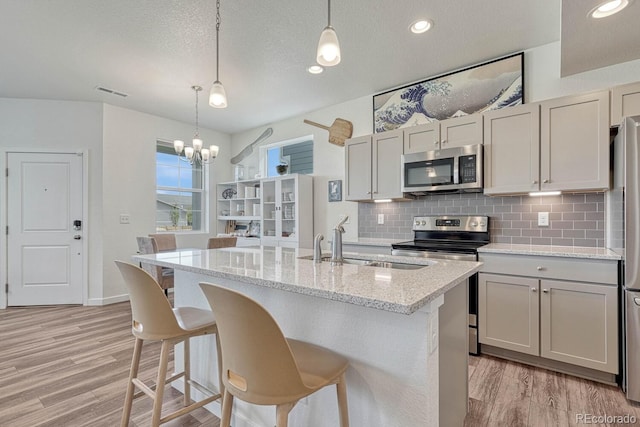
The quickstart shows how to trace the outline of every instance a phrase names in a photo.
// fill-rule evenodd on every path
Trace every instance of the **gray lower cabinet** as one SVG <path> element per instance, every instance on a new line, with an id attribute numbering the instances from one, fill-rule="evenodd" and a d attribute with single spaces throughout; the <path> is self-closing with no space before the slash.
<path id="1" fill-rule="evenodd" d="M 485 264 L 479 276 L 479 343 L 613 374 L 618 374 L 618 314 L 616 262 L 604 262 L 596 260 L 485 254 L 480 257 Z M 592 283 L 593 280 L 603 280 L 603 283 Z"/>

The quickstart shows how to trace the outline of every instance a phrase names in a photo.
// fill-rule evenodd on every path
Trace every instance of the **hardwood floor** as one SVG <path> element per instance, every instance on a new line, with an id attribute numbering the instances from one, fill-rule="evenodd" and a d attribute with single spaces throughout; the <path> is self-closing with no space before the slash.
<path id="1" fill-rule="evenodd" d="M 131 318 L 129 302 L 101 307 L 62 306 L 52 307 L 9 308 L 0 312 L 0 426 L 20 427 L 49 426 L 97 426 L 111 427 L 119 425 L 134 342 L 130 329 Z M 139 375 L 149 384 L 153 383 L 158 362 L 160 346 L 156 343 L 145 343 Z M 201 408 L 163 425 L 170 426 L 219 426 L 219 420 L 206 410 Z M 130 426 L 150 426 L 151 400 L 144 396 L 134 401 Z M 182 407 L 182 394 L 167 386 L 164 402 L 164 411 Z"/>
<path id="2" fill-rule="evenodd" d="M 130 308 L 128 302 L 101 307 L 61 306 L 55 307 L 10 308 L 0 311 L 0 427 L 69 426 L 113 427 L 119 425 L 133 346 L 133 338 L 130 331 Z M 486 356 L 470 357 L 469 369 L 470 411 L 465 420 L 465 426 L 579 426 L 575 414 L 610 415 L 632 414 L 640 421 L 640 407 L 630 404 L 619 389 L 566 375 Z M 203 408 L 165 424 L 169 426 L 219 426 L 219 420 Z M 143 351 L 140 376 L 150 383 L 154 380 L 160 345 L 148 342 Z M 150 421 L 151 400 L 143 397 L 134 401 L 131 426 L 148 426 Z M 168 387 L 165 394 L 165 410 L 181 407 L 181 394 Z M 624 425 L 620 424 L 594 424 L 599 425 Z"/>
<path id="3" fill-rule="evenodd" d="M 487 356 L 475 357 L 470 355 L 469 374 L 469 411 L 464 424 L 469 427 L 484 426 L 533 426 L 548 427 L 585 425 L 579 414 L 590 414 L 594 416 L 623 416 L 628 414 L 634 416 L 636 420 L 635 425 L 640 424 L 640 407 L 627 401 L 622 391 L 618 388 L 547 370 Z M 590 424 L 599 426 L 621 426 L 630 424 L 614 423 Z"/>

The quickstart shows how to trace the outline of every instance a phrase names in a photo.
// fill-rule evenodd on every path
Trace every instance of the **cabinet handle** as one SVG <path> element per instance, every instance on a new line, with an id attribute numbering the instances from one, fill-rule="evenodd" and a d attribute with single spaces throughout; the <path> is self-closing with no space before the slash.
<path id="1" fill-rule="evenodd" d="M 371 193 L 373 192 L 369 191 L 365 194 L 373 194 Z"/>
<path id="2" fill-rule="evenodd" d="M 538 182 L 539 181 L 536 180 L 532 181 L 532 184 L 537 184 Z"/>
<path id="3" fill-rule="evenodd" d="M 543 289 L 543 293 L 548 293 L 549 292 L 548 289 Z"/>
<path id="4" fill-rule="evenodd" d="M 544 270 L 544 267 L 542 266 L 537 266 L 537 270 L 540 271 Z"/>
<path id="5" fill-rule="evenodd" d="M 537 293 L 537 289 L 535 288 L 531 288 L 531 291 L 535 293 L 536 291 Z"/>
<path id="6" fill-rule="evenodd" d="M 543 183 L 548 183 L 551 181 L 549 179 L 545 179 L 544 181 L 543 179 Z"/>

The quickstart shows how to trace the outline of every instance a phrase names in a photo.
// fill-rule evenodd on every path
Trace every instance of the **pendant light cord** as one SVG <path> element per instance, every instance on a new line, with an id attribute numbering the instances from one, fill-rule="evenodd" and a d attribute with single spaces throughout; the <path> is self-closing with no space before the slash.
<path id="1" fill-rule="evenodd" d="M 332 1 L 328 0 L 328 26 L 331 27 L 331 2 Z"/>
<path id="2" fill-rule="evenodd" d="M 216 81 L 219 81 L 219 32 L 221 20 L 220 17 L 220 0 L 217 0 L 216 5 L 217 10 L 216 15 Z"/>

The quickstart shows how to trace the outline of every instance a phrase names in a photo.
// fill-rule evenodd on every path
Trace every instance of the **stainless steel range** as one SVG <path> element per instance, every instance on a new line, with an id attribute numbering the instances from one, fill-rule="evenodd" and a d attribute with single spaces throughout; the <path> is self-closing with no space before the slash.
<path id="1" fill-rule="evenodd" d="M 392 244 L 392 255 L 415 256 L 439 259 L 476 261 L 478 259 L 477 248 L 490 243 L 489 226 L 489 216 L 457 216 L 445 215 L 443 216 L 420 216 L 414 217 L 413 226 L 414 240 Z M 477 329 L 478 295 L 477 274 L 469 278 L 469 353 L 478 354 L 479 349 Z"/>

